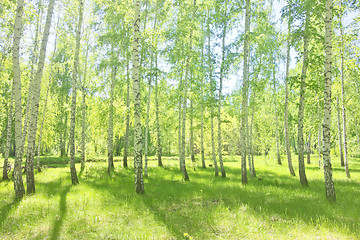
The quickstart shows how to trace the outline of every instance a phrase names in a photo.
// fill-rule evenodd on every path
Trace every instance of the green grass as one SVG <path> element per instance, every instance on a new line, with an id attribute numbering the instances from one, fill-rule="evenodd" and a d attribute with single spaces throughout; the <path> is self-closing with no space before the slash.
<path id="1" fill-rule="evenodd" d="M 119 157 L 115 163 L 115 171 L 110 177 L 107 173 L 107 164 L 99 158 L 95 161 L 87 163 L 86 170 L 79 174 L 80 185 L 71 186 L 70 173 L 65 161 L 49 157 L 42 159 L 43 164 L 50 166 L 53 161 L 56 168 L 44 168 L 41 173 L 36 173 L 36 195 L 27 196 L 20 202 L 14 202 L 13 182 L 8 181 L 0 182 L 0 239 L 192 239 L 357 239 L 360 235 L 360 159 L 351 158 L 350 167 L 352 176 L 350 180 L 346 179 L 344 171 L 337 163 L 338 159 L 333 156 L 334 168 L 334 178 L 337 197 L 337 203 L 329 203 L 325 198 L 323 171 L 318 168 L 313 157 L 313 164 L 307 166 L 306 171 L 310 187 L 301 187 L 298 177 L 290 177 L 285 163 L 281 166 L 275 164 L 275 160 L 268 158 L 265 163 L 263 156 L 255 158 L 258 178 L 249 178 L 249 183 L 243 187 L 240 179 L 241 175 L 239 157 L 226 157 L 225 168 L 228 178 L 214 177 L 213 168 L 202 169 L 188 161 L 189 182 L 183 182 L 176 158 L 164 159 L 164 168 L 156 168 L 156 161 L 150 161 L 149 178 L 145 179 L 145 195 L 137 195 L 134 191 L 134 179 L 132 167 L 123 170 Z M 81 165 L 77 164 L 78 171 Z"/>

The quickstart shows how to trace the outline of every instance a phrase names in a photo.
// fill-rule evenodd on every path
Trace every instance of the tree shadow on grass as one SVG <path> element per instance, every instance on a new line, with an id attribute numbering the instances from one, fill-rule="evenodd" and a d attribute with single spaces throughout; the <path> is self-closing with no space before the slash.
<path id="1" fill-rule="evenodd" d="M 318 221 L 326 220 L 333 223 L 337 226 L 345 226 L 354 234 L 360 234 L 359 222 L 356 215 L 359 211 L 357 199 L 360 199 L 360 192 L 353 190 L 359 187 L 359 183 L 350 183 L 346 181 L 336 181 L 336 189 L 338 196 L 338 203 L 330 204 L 325 197 L 324 183 L 320 180 L 313 180 L 307 188 L 301 187 L 297 178 L 268 171 L 262 171 L 258 174 L 264 177 L 262 182 L 255 178 L 249 180 L 248 185 L 242 186 L 238 169 L 228 167 L 229 178 L 224 179 L 212 176 L 212 169 L 204 169 L 193 174 L 191 182 L 185 182 L 180 179 L 181 172 L 176 168 L 165 167 L 153 169 L 153 173 L 146 179 L 145 192 L 140 198 L 136 197 L 133 188 L 133 176 L 126 170 L 121 170 L 99 181 L 98 176 L 102 174 L 103 169 L 95 169 L 93 175 L 82 182 L 92 188 L 107 192 L 119 202 L 126 202 L 132 205 L 138 212 L 140 217 L 145 212 L 144 207 L 148 209 L 159 224 L 166 227 L 173 236 L 180 239 L 184 237 L 183 233 L 195 234 L 197 238 L 216 238 L 217 231 L 221 231 L 217 226 L 215 220 L 219 210 L 216 208 L 226 209 L 241 218 L 241 213 L 238 213 L 242 206 L 246 206 L 250 214 L 266 221 L 268 226 L 272 226 L 276 220 L 290 222 L 295 219 L 301 221 L 310 226 L 314 226 L 314 219 Z"/>
<path id="2" fill-rule="evenodd" d="M 69 194 L 70 188 L 72 186 L 68 186 L 62 190 L 60 194 L 59 213 L 59 217 L 57 217 L 54 221 L 53 228 L 50 239 L 52 240 L 57 239 L 58 239 L 60 231 L 62 225 L 67 212 L 66 199 L 68 192 Z"/>
<path id="3" fill-rule="evenodd" d="M 13 201 L 7 204 L 0 209 L 0 228 L 5 220 L 6 220 L 12 209 L 16 209 L 19 205 L 21 201 L 21 200 L 14 199 Z"/>

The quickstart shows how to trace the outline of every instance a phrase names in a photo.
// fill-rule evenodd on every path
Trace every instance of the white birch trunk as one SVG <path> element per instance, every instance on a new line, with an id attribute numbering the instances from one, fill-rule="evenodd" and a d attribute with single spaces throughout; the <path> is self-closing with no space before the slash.
<path id="1" fill-rule="evenodd" d="M 344 161 L 343 147 L 342 134 L 341 122 L 340 115 L 340 111 L 339 100 L 337 97 L 337 118 L 338 126 L 339 142 L 339 146 L 340 158 L 341 166 L 343 167 L 345 166 Z"/>
<path id="2" fill-rule="evenodd" d="M 22 30 L 22 21 L 24 2 L 23 0 L 17 0 L 17 4 L 16 11 L 14 27 L 13 48 L 12 52 L 13 54 L 13 89 L 15 109 L 15 140 L 16 150 L 14 164 L 14 181 L 15 199 L 21 199 L 25 192 L 22 176 L 21 170 L 23 145 L 22 136 L 22 114 L 21 91 L 21 80 L 20 57 L 20 42 Z"/>
<path id="3" fill-rule="evenodd" d="M 140 194 L 144 193 L 143 171 L 142 162 L 142 149 L 143 145 L 142 140 L 141 114 L 141 99 L 140 86 L 139 61 L 140 39 L 140 7 L 141 0 L 134 0 L 134 33 L 132 54 L 133 60 L 133 68 L 132 72 L 133 86 L 134 110 L 134 160 L 135 182 L 135 187 L 136 193 Z"/>
<path id="4" fill-rule="evenodd" d="M 109 175 L 114 169 L 113 154 L 113 116 L 114 108 L 113 104 L 114 100 L 114 91 L 116 75 L 117 70 L 116 66 L 112 66 L 111 77 L 110 96 L 109 111 L 108 122 L 107 141 L 108 161 L 108 171 Z"/>
<path id="5" fill-rule="evenodd" d="M 126 168 L 128 167 L 127 159 L 128 155 L 128 150 L 130 123 L 130 116 L 129 112 L 130 104 L 130 86 L 129 67 L 129 61 L 127 58 L 126 72 L 127 90 L 126 105 L 127 109 L 126 122 L 126 130 L 124 144 L 124 150 L 123 163 L 123 167 Z"/>
<path id="6" fill-rule="evenodd" d="M 4 157 L 3 174 L 3 180 L 8 180 L 8 159 L 10 150 L 11 140 L 11 129 L 13 114 L 12 115 L 13 109 L 13 98 L 12 93 L 11 91 L 10 101 L 10 105 L 8 111 L 7 129 L 6 134 L 7 132 L 6 139 L 6 145 Z"/>
<path id="7" fill-rule="evenodd" d="M 324 147 L 323 156 L 324 174 L 325 184 L 326 198 L 330 201 L 336 201 L 336 197 L 332 175 L 332 169 L 330 156 L 330 152 L 331 130 L 330 132 L 331 124 L 331 95 L 332 73 L 332 16 L 332 0 L 326 0 L 325 13 L 325 78 L 324 101 L 324 120 L 323 129 Z"/>

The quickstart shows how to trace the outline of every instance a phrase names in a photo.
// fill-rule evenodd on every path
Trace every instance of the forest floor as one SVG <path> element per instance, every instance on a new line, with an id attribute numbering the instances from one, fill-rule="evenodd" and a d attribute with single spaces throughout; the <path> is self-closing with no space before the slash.
<path id="1" fill-rule="evenodd" d="M 337 198 L 337 203 L 330 203 L 326 200 L 325 195 L 323 171 L 318 168 L 318 159 L 313 155 L 312 164 L 306 166 L 309 187 L 301 187 L 298 177 L 291 177 L 288 172 L 287 165 L 283 156 L 283 165 L 276 165 L 274 159 L 255 158 L 257 178 L 249 177 L 247 185 L 241 185 L 240 157 L 225 156 L 225 167 L 227 178 L 214 177 L 214 168 L 201 169 L 199 161 L 196 165 L 187 160 L 190 182 L 184 182 L 178 167 L 177 158 L 163 158 L 164 168 L 156 167 L 157 162 L 153 160 L 149 162 L 149 177 L 145 179 L 145 194 L 137 195 L 134 190 L 134 176 L 131 161 L 128 169 L 121 168 L 120 158 L 116 158 L 115 171 L 109 177 L 107 173 L 106 162 L 99 160 L 87 163 L 85 171 L 78 172 L 80 184 L 76 186 L 71 186 L 69 167 L 65 164 L 68 160 L 54 157 L 45 157 L 41 160 L 47 167 L 35 175 L 36 181 L 36 194 L 24 197 L 20 202 L 14 201 L 13 183 L 9 181 L 0 181 L 0 239 L 360 239 L 360 159 L 350 158 L 351 179 L 347 179 L 344 171 L 338 163 L 338 157 L 332 157 L 334 178 Z M 298 165 L 294 156 L 294 166 Z M 77 164 L 78 171 L 81 165 Z"/>

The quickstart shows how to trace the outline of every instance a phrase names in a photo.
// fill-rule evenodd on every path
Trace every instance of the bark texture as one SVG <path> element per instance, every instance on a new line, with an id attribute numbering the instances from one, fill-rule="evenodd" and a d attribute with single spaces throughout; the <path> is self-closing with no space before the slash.
<path id="1" fill-rule="evenodd" d="M 110 94 L 109 112 L 108 121 L 107 139 L 108 163 L 108 171 L 109 175 L 114 169 L 113 152 L 113 125 L 113 116 L 114 108 L 113 104 L 114 100 L 114 91 L 117 68 L 118 67 L 114 66 L 113 65 L 111 75 Z"/>
<path id="2" fill-rule="evenodd" d="M 142 140 L 141 114 L 141 104 L 140 81 L 139 61 L 140 39 L 140 0 L 134 0 L 134 33 L 132 55 L 133 66 L 132 72 L 133 88 L 134 110 L 134 160 L 135 182 L 135 187 L 136 193 L 140 194 L 144 193 L 143 171 L 142 162 L 142 149 L 143 145 Z"/>
<path id="3" fill-rule="evenodd" d="M 14 181 L 15 199 L 21 199 L 25 192 L 22 176 L 21 170 L 22 158 L 23 145 L 22 122 L 22 114 L 21 91 L 21 81 L 20 58 L 20 42 L 22 30 L 22 21 L 24 2 L 23 0 L 17 0 L 15 20 L 14 26 L 13 47 L 12 51 L 13 55 L 13 89 L 15 109 L 15 140 L 16 150 L 14 164 L 14 171 L 13 169 L 14 177 Z"/>
<path id="4" fill-rule="evenodd" d="M 332 73 L 332 16 L 332 0 L 326 0 L 325 11 L 325 77 L 324 100 L 324 112 L 323 135 L 323 139 L 324 144 L 323 149 L 323 156 L 324 174 L 325 184 L 326 198 L 330 201 L 336 201 L 336 197 L 334 185 L 332 177 L 332 168 L 331 163 L 330 152 L 331 130 L 330 132 L 331 124 L 331 95 Z"/>
<path id="5" fill-rule="evenodd" d="M 155 102 L 156 120 L 157 138 L 157 150 L 158 166 L 161 167 L 163 166 L 162 161 L 162 138 L 160 124 L 159 102 L 158 93 L 158 75 L 157 71 L 158 63 L 157 54 L 156 52 L 155 65 L 156 70 L 155 79 Z"/>

